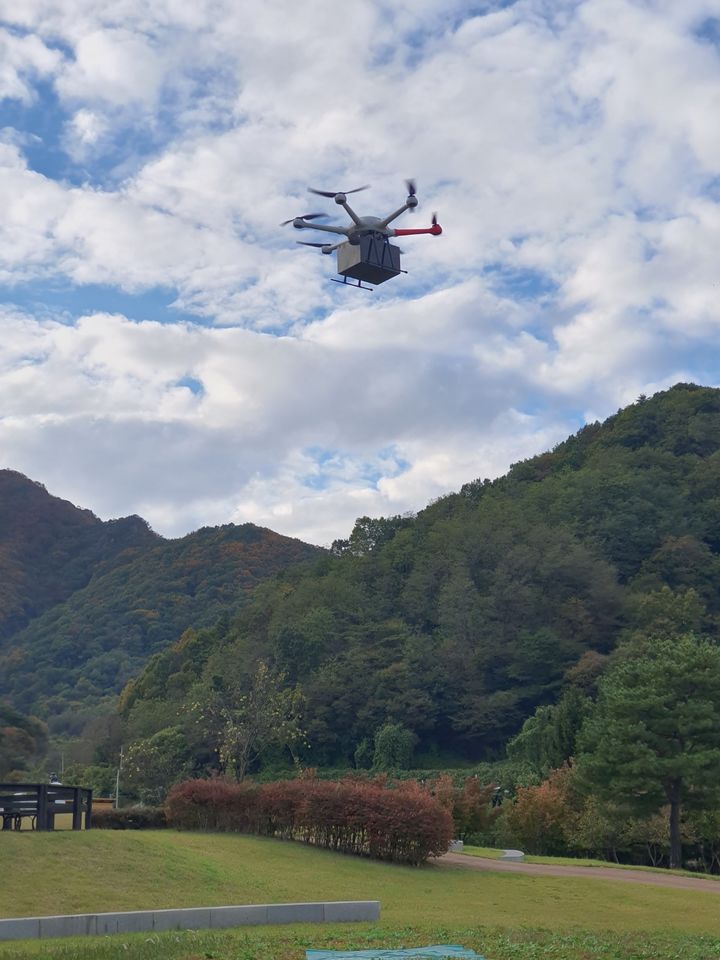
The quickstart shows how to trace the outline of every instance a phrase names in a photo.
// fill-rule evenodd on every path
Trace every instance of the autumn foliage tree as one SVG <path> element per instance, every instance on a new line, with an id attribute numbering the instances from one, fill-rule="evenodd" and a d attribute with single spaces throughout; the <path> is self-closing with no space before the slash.
<path id="1" fill-rule="evenodd" d="M 500 812 L 500 807 L 492 805 L 497 787 L 493 784 L 485 785 L 475 776 L 465 778 L 461 787 L 456 785 L 447 773 L 429 783 L 429 790 L 445 808 L 449 810 L 453 818 L 455 838 L 462 840 L 487 832 Z"/>
<path id="2" fill-rule="evenodd" d="M 531 854 L 552 854 L 566 853 L 571 839 L 577 811 L 571 780 L 572 774 L 567 766 L 552 772 L 546 781 L 539 785 L 518 788 L 514 801 L 504 804 L 502 816 L 506 833 L 512 838 L 512 842 Z"/>

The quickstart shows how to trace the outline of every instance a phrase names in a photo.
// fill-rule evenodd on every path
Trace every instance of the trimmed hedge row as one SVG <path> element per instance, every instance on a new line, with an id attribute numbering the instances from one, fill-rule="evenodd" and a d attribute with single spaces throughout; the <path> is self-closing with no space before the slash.
<path id="1" fill-rule="evenodd" d="M 134 806 L 119 809 L 100 807 L 93 808 L 92 819 L 92 827 L 96 829 L 117 829 L 121 830 L 128 829 L 159 829 L 167 826 L 165 811 L 162 807 Z"/>
<path id="2" fill-rule="evenodd" d="M 181 829 L 241 832 L 297 840 L 338 851 L 415 865 L 446 852 L 453 835 L 452 816 L 437 800 L 415 783 L 403 784 L 392 790 L 383 783 L 346 780 L 333 782 L 303 779 L 262 784 L 234 783 L 217 779 L 187 781 L 171 788 L 165 806 L 169 826 Z"/>

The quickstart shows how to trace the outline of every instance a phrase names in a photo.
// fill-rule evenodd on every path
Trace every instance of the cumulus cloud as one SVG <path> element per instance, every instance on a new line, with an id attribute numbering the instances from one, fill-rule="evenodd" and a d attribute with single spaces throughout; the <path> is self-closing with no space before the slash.
<path id="1" fill-rule="evenodd" d="M 131 505 L 165 531 L 180 532 L 189 524 L 251 519 L 326 543 L 350 525 L 358 512 L 404 512 L 482 472 L 493 474 L 531 449 L 548 426 L 511 411 L 520 394 L 500 375 L 490 378 L 465 351 L 468 340 L 467 296 L 458 296 L 458 317 L 441 353 L 430 342 L 398 341 L 392 348 L 370 335 L 354 344 L 320 336 L 279 338 L 247 330 L 131 322 L 119 316 L 94 315 L 70 324 L 50 319 L 39 321 L 13 310 L 1 318 L 7 335 L 3 368 L 0 372 L 0 444 L 7 462 L 106 515 L 115 504 Z M 409 327 L 416 305 L 398 302 L 394 311 L 400 325 Z M 553 426 L 547 435 L 558 439 L 566 424 Z"/>
<path id="2" fill-rule="evenodd" d="M 89 0 L 0 0 L 0 95 L 27 111 L 0 139 L 0 278 L 13 295 L 65 283 L 83 306 L 53 319 L 52 297 L 43 311 L 7 310 L 0 361 L 1 436 L 5 461 L 105 514 L 141 511 L 163 531 L 180 532 L 202 522 L 252 519 L 326 543 L 362 513 L 404 512 L 480 474 L 491 475 L 643 392 L 677 379 L 719 379 L 712 358 L 719 320 L 720 80 L 716 0 L 589 0 L 496 2 L 474 11 L 459 0 L 363 0 L 343 7 L 272 0 L 249 11 L 227 0 L 96 3 Z M 437 210 L 446 232 L 439 238 L 403 238 L 408 273 L 366 295 L 330 285 L 333 259 L 293 245 L 299 234 L 279 221 L 315 209 L 337 210 L 305 188 L 350 188 L 371 181 L 374 189 L 352 198 L 361 212 L 389 212 L 401 201 L 404 176 L 418 177 L 422 207 L 406 225 L 421 225 Z M 99 310 L 91 295 L 98 286 L 139 297 L 162 289 L 188 319 L 161 323 L 140 305 L 139 324 Z M 51 86 L 60 130 L 55 140 L 35 132 L 34 111 Z"/>
<path id="3" fill-rule="evenodd" d="M 18 100 L 27 104 L 34 100 L 33 84 L 39 79 L 53 74 L 58 68 L 62 60 L 60 53 L 50 48 L 36 35 L 17 35 L 6 29 L 0 28 L 0 103 L 3 99 Z"/>

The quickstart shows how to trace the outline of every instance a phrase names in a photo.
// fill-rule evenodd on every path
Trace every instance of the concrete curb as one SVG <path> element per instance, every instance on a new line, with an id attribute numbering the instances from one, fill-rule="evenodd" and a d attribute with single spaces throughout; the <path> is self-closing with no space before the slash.
<path id="1" fill-rule="evenodd" d="M 38 917 L 0 919 L 0 941 L 57 937 L 113 934 L 118 933 L 158 932 L 176 929 L 218 929 L 246 925 L 325 922 L 352 922 L 377 921 L 380 917 L 380 901 L 340 901 L 332 902 L 277 904 L 188 908 Z"/>
<path id="2" fill-rule="evenodd" d="M 502 856 L 499 859 L 503 861 L 515 862 L 519 862 L 523 861 L 524 857 L 524 852 L 519 850 L 509 849 L 505 849 Z"/>

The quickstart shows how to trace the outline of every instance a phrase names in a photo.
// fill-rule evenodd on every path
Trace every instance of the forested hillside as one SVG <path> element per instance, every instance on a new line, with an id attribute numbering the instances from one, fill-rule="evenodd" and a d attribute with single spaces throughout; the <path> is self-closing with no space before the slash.
<path id="1" fill-rule="evenodd" d="M 25 779 L 24 772 L 28 766 L 41 760 L 47 750 L 47 729 L 43 723 L 36 718 L 23 715 L 4 704 L 0 703 L 0 780 L 15 779 Z"/>
<path id="2" fill-rule="evenodd" d="M 348 541 L 340 542 L 309 572 L 291 569 L 262 585 L 232 623 L 186 634 L 182 642 L 159 654 L 124 692 L 122 706 L 130 735 L 146 737 L 170 727 L 188 763 L 222 748 L 222 731 L 257 686 L 256 663 L 265 661 L 280 687 L 300 686 L 306 746 L 298 747 L 306 763 L 336 765 L 367 762 L 369 745 L 388 721 L 410 733 L 418 761 L 451 756 L 468 759 L 498 756 L 538 705 L 554 702 L 566 688 L 592 686 L 617 642 L 639 630 L 651 631 L 670 616 L 675 627 L 716 635 L 720 606 L 720 390 L 681 384 L 650 399 L 642 398 L 602 424 L 591 424 L 550 452 L 515 465 L 504 479 L 472 482 L 411 518 L 360 519 Z M 201 731 L 188 703 L 213 705 L 226 724 Z"/>
<path id="3" fill-rule="evenodd" d="M 49 495 L 42 486 L 8 470 L 0 473 L 0 494 L 2 598 L 0 616 L 4 634 L 0 642 L 0 698 L 6 698 L 15 708 L 47 717 L 65 714 L 69 721 L 83 716 L 77 711 L 115 694 L 142 668 L 151 654 L 176 640 L 187 626 L 212 624 L 226 608 L 237 608 L 260 581 L 286 566 L 318 555 L 319 549 L 250 524 L 205 528 L 178 540 L 165 540 L 152 532 L 140 517 L 104 522 L 90 513 Z"/>
<path id="4" fill-rule="evenodd" d="M 105 523 L 90 512 L 49 494 L 43 486 L 14 471 L 0 469 L 0 641 L 86 585 L 94 574 L 132 556 L 132 551 L 140 551 L 161 541 L 137 515 Z"/>

